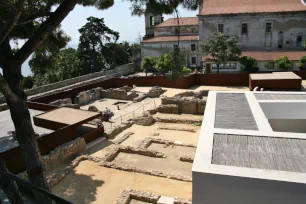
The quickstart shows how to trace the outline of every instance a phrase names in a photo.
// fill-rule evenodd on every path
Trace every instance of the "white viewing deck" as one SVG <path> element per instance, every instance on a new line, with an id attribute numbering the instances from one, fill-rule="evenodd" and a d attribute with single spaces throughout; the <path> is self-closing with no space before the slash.
<path id="1" fill-rule="evenodd" d="M 223 203 L 230 204 L 306 204 L 306 198 L 306 93 L 298 92 L 234 92 L 210 91 L 208 98 L 192 171 L 193 179 L 193 204 L 219 204 Z"/>

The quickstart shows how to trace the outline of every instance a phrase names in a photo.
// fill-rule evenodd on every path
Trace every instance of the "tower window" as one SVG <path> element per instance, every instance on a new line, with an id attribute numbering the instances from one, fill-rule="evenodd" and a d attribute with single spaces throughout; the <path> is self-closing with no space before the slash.
<path id="1" fill-rule="evenodd" d="M 196 45 L 195 44 L 191 44 L 191 51 L 195 51 L 196 49 Z"/>
<path id="2" fill-rule="evenodd" d="M 266 30 L 265 28 L 266 32 L 267 33 L 271 33 L 272 31 L 272 22 L 266 22 Z"/>
<path id="3" fill-rule="evenodd" d="M 154 16 L 150 16 L 150 26 L 154 26 Z"/>
<path id="4" fill-rule="evenodd" d="M 218 24 L 218 30 L 216 30 L 220 33 L 224 33 L 224 24 Z"/>
<path id="5" fill-rule="evenodd" d="M 246 23 L 242 23 L 241 28 L 241 34 L 244 35 L 248 35 L 248 24 Z"/>

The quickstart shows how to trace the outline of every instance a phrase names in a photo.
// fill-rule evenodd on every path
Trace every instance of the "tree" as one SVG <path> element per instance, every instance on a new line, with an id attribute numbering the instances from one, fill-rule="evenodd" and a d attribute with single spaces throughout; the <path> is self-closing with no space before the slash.
<path id="1" fill-rule="evenodd" d="M 24 77 L 23 83 L 23 87 L 26 89 L 31 89 L 34 85 L 34 80 L 33 76 L 26 76 L 28 77 Z"/>
<path id="2" fill-rule="evenodd" d="M 274 62 L 275 68 L 280 69 L 288 70 L 288 69 L 292 68 L 292 63 L 288 58 L 287 56 L 285 56 L 277 58 Z"/>
<path id="3" fill-rule="evenodd" d="M 171 71 L 172 70 L 172 66 L 174 66 L 174 62 L 172 56 L 169 54 L 165 54 L 163 55 L 162 55 L 158 57 L 157 58 L 155 68 L 159 73 L 164 74 L 165 74 Z"/>
<path id="4" fill-rule="evenodd" d="M 237 38 L 233 36 L 229 37 L 224 35 L 221 33 L 214 33 L 214 35 L 207 41 L 205 41 L 200 44 L 200 48 L 203 55 L 212 57 L 212 60 L 216 62 L 217 64 L 217 71 L 219 74 L 219 65 L 220 63 L 224 63 L 227 61 L 235 61 L 239 59 L 241 55 L 241 51 L 239 47 Z"/>
<path id="5" fill-rule="evenodd" d="M 249 56 L 245 56 L 241 58 L 240 61 L 241 66 L 241 70 L 246 72 L 253 73 L 258 71 L 258 64 L 256 59 Z"/>
<path id="6" fill-rule="evenodd" d="M 106 61 L 103 55 L 103 51 L 105 48 L 105 43 L 116 42 L 119 38 L 119 33 L 108 28 L 105 24 L 103 18 L 99 19 L 100 18 L 91 17 L 87 18 L 87 22 L 79 31 L 81 35 L 79 41 L 79 45 L 78 49 L 84 70 L 83 69 L 83 74 L 93 73 L 110 67 L 106 65 Z"/>
<path id="7" fill-rule="evenodd" d="M 148 57 L 150 58 L 145 58 L 143 61 L 141 69 L 144 71 L 145 71 L 147 77 L 147 73 L 149 72 L 153 72 L 153 73 L 157 71 L 155 68 L 156 64 L 156 58 L 154 57 Z"/>
<path id="8" fill-rule="evenodd" d="M 41 73 L 35 74 L 35 85 L 38 86 L 49 84 L 79 76 L 82 74 L 82 66 L 81 61 L 78 56 L 78 54 L 76 50 L 72 48 L 66 48 L 68 49 L 63 49 L 58 52 L 53 58 L 49 68 L 43 73 Z"/>
<path id="9" fill-rule="evenodd" d="M 106 62 L 111 69 L 117 66 L 125 64 L 131 62 L 132 58 L 132 53 L 128 42 L 125 42 L 121 43 L 110 43 L 106 44 L 104 49 L 103 49 L 102 53 Z"/>
<path id="10" fill-rule="evenodd" d="M 16 137 L 21 148 L 22 154 L 26 169 L 30 182 L 46 190 L 50 190 L 45 178 L 45 168 L 40 160 L 41 156 L 36 139 L 36 135 L 32 126 L 30 114 L 26 104 L 27 97 L 23 88 L 23 77 L 21 73 L 21 66 L 32 53 L 39 48 L 41 44 L 45 41 L 52 32 L 56 30 L 65 17 L 72 11 L 77 3 L 87 6 L 94 6 L 100 9 L 105 9 L 113 5 L 114 0 L 67 0 L 63 1 L 55 0 L 9 0 L 0 0 L 0 66 L 4 72 L 0 76 L 0 90 L 5 97 L 9 108 L 16 132 Z M 17 188 L 15 184 L 9 185 L 1 186 L 12 202 L 17 203 L 23 203 Z M 16 50 L 12 49 L 10 42 L 16 39 L 24 39 L 26 42 L 21 48 Z M 38 194 L 34 194 L 39 203 L 51 203 L 51 201 Z M 12 199 L 14 198 L 19 200 L 16 202 Z M 4 168 L 1 161 L 0 166 Z"/>
<path id="11" fill-rule="evenodd" d="M 306 69 L 306 55 L 302 57 L 301 58 L 298 62 L 297 64 L 300 69 Z"/>
<path id="12" fill-rule="evenodd" d="M 306 40 L 304 40 L 301 44 L 304 49 L 306 50 Z"/>

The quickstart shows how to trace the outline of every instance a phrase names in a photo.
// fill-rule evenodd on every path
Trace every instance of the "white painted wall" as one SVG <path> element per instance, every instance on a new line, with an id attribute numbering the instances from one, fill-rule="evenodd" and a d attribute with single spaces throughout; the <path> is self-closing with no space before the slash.
<path id="1" fill-rule="evenodd" d="M 306 133 L 306 120 L 304 119 L 268 119 L 270 125 L 274 132 L 289 132 L 302 133 Z"/>
<path id="2" fill-rule="evenodd" d="M 226 68 L 222 69 L 219 69 L 219 72 L 240 72 L 241 70 L 241 66 L 240 62 L 234 61 L 230 61 L 226 63 L 235 63 L 236 65 L 236 69 L 224 69 Z M 211 72 L 215 73 L 216 71 L 217 73 L 217 69 L 213 69 L 212 64 L 214 64 L 214 62 L 206 62 L 205 65 L 206 68 L 206 64 L 211 64 Z"/>
<path id="3" fill-rule="evenodd" d="M 305 13 L 300 12 L 296 12 L 292 13 L 284 13 L 250 14 L 228 15 L 204 16 L 199 16 L 199 37 L 200 41 L 207 40 L 212 36 L 214 32 L 217 32 L 217 24 L 224 24 L 224 34 L 231 36 L 236 36 L 240 42 L 242 50 L 278 49 L 279 33 L 281 30 L 283 33 L 283 49 L 290 49 L 294 50 L 298 49 L 302 50 L 303 48 L 300 46 L 296 46 L 296 40 L 297 36 L 302 35 L 302 40 L 306 40 L 306 22 Z M 241 34 L 241 23 L 248 23 L 248 35 L 246 36 Z M 267 35 L 265 31 L 266 22 L 272 22 L 272 31 L 271 35 Z M 271 38 L 271 44 L 268 42 Z M 271 47 L 265 45 L 267 44 L 271 45 Z"/>
<path id="4" fill-rule="evenodd" d="M 261 102 L 259 103 L 267 119 L 306 119 L 306 103 L 304 102 L 292 102 L 286 101 L 282 102 L 281 101 L 277 102 Z"/>

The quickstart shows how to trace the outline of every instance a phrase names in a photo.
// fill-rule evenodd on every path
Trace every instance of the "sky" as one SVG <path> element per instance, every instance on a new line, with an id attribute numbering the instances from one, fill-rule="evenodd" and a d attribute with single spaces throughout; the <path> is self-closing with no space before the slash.
<path id="1" fill-rule="evenodd" d="M 93 7 L 88 7 L 76 6 L 69 14 L 62 23 L 62 29 L 71 37 L 71 41 L 69 43 L 67 47 L 77 48 L 79 39 L 79 34 L 78 29 L 82 27 L 87 21 L 86 19 L 91 16 L 100 18 L 104 18 L 106 25 L 113 30 L 119 32 L 120 34 L 119 42 L 124 41 L 135 42 L 139 35 L 144 36 L 145 32 L 145 23 L 144 16 L 139 17 L 137 16 L 131 16 L 131 11 L 130 9 L 131 3 L 127 1 L 115 0 L 114 5 L 110 8 L 106 10 L 98 10 Z M 178 10 L 181 17 L 195 17 L 198 12 L 196 11 L 190 11 L 180 7 Z M 31 73 L 28 63 L 29 59 L 22 65 L 22 72 L 25 77 Z M 165 20 L 169 18 L 174 17 L 173 15 L 164 15 Z"/>

